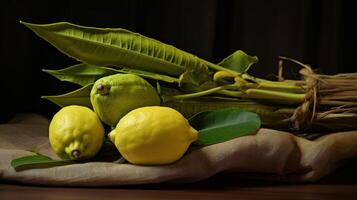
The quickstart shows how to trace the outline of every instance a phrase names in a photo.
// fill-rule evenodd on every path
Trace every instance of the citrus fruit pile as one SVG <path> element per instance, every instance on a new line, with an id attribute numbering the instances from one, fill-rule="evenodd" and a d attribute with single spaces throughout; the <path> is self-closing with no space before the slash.
<path id="1" fill-rule="evenodd" d="M 84 106 L 72 105 L 64 107 L 52 118 L 49 128 L 49 135 L 50 143 L 53 149 L 62 159 L 79 160 L 85 160 L 93 157 L 99 152 L 106 134 L 102 122 L 114 128 L 108 136 L 110 140 L 114 143 L 122 156 L 128 161 L 134 164 L 147 165 L 168 164 L 176 161 L 182 157 L 192 142 L 198 138 L 198 133 L 179 112 L 171 108 L 160 106 L 160 98 L 155 89 L 145 80 L 138 76 L 130 74 L 115 74 L 98 79 L 94 84 L 91 93 L 90 99 L 94 111 Z"/>

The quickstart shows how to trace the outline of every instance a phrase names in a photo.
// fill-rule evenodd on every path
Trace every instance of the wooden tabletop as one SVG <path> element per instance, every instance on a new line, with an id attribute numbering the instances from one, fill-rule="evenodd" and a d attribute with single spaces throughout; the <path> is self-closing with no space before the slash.
<path id="1" fill-rule="evenodd" d="M 202 182 L 187 184 L 164 184 L 97 188 L 82 188 L 50 187 L 22 185 L 13 183 L 0 183 L 0 200 L 14 199 L 43 200 L 63 200 L 72 199 L 81 200 L 104 199 L 139 200 L 144 199 L 148 200 L 157 199 L 163 199 L 167 200 L 176 199 L 206 199 L 210 200 L 237 199 L 287 199 L 291 200 L 298 199 L 338 200 L 353 199 L 357 199 L 357 161 L 356 159 L 347 165 L 339 169 L 331 175 L 315 183 L 292 184 L 263 181 L 258 181 L 248 180 L 234 174 L 220 174 Z"/>

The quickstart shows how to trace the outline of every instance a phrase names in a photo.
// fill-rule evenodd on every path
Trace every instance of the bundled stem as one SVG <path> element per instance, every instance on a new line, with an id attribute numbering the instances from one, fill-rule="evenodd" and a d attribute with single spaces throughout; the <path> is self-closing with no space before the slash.
<path id="1" fill-rule="evenodd" d="M 320 130 L 344 130 L 357 129 L 357 87 L 357 74 L 348 74 L 326 75 L 317 74 L 307 65 L 295 60 L 284 57 L 280 57 L 279 66 L 279 81 L 271 81 L 253 77 L 248 74 L 232 74 L 227 71 L 223 72 L 219 71 L 215 73 L 214 80 L 218 82 L 226 83 L 226 85 L 195 93 L 179 95 L 174 96 L 164 104 L 174 107 L 189 116 L 200 111 L 210 110 L 219 107 L 237 107 L 258 113 L 262 118 L 264 126 L 282 129 L 288 129 L 298 131 L 306 131 L 307 129 Z M 303 67 L 300 71 L 302 78 L 301 80 L 285 80 L 282 75 L 283 60 L 287 60 L 295 63 Z M 215 99 L 214 101 L 202 101 L 201 97 L 206 96 L 215 97 L 224 96 L 229 97 L 230 100 Z M 190 98 L 199 98 L 194 101 L 186 101 Z M 311 134 L 304 135 L 304 137 L 311 137 Z M 190 108 L 192 112 L 186 112 Z"/>

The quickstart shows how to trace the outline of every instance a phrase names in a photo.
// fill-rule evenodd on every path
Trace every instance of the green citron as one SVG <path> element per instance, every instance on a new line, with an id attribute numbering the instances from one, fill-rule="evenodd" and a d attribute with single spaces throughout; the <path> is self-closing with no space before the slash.
<path id="1" fill-rule="evenodd" d="M 123 116 L 132 110 L 140 107 L 160 105 L 161 100 L 155 89 L 145 80 L 137 75 L 129 74 L 116 74 L 114 75 L 106 76 L 96 81 L 91 91 L 91 103 L 95 111 L 103 122 L 114 127 Z"/>
<path id="2" fill-rule="evenodd" d="M 100 120 L 95 112 L 90 109 L 86 107 L 80 106 L 72 105 L 63 108 L 54 115 L 49 126 L 49 140 L 52 148 L 58 156 L 64 159 L 77 160 L 81 160 L 91 158 L 95 156 L 100 149 L 102 145 L 104 137 L 104 128 Z"/>

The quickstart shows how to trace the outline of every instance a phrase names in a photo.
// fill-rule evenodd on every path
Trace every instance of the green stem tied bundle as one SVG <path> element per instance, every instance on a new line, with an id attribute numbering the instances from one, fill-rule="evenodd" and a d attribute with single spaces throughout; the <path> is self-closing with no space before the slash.
<path id="1" fill-rule="evenodd" d="M 212 63 L 175 47 L 130 31 L 119 28 L 108 28 L 86 27 L 64 22 L 49 24 L 35 24 L 20 22 L 63 53 L 81 62 L 80 64 L 60 70 L 45 70 L 50 74 L 63 81 L 68 81 L 83 86 L 78 90 L 61 95 L 43 97 L 63 106 L 73 104 L 90 106 L 88 92 L 92 84 L 99 78 L 117 73 L 125 73 L 138 75 L 148 80 L 154 85 L 160 85 L 159 90 L 163 100 L 163 105 L 174 107 L 183 113 L 188 117 L 198 112 L 214 109 L 220 107 L 237 107 L 258 113 L 262 118 L 262 124 L 266 127 L 273 127 L 279 129 L 286 129 L 291 128 L 298 131 L 310 129 L 346 130 L 357 129 L 357 78 L 357 74 L 322 75 L 314 73 L 309 66 L 292 59 L 281 57 L 279 64 L 279 76 L 278 81 L 273 81 L 251 76 L 248 72 L 251 66 L 258 62 L 258 58 L 247 54 L 239 50 L 233 53 L 217 64 Z M 283 61 L 291 61 L 302 67 L 301 74 L 301 80 L 285 80 L 282 76 Z M 189 113 L 187 109 L 192 109 Z"/>

